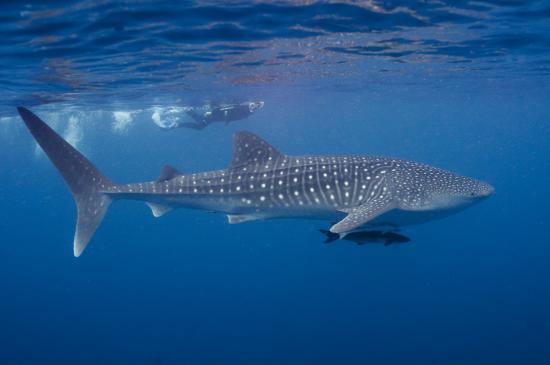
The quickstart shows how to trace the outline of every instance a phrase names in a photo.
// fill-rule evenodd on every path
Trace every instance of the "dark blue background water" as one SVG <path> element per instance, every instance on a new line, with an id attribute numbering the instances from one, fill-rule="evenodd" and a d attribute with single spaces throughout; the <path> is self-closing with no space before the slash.
<path id="1" fill-rule="evenodd" d="M 547 364 L 550 360 L 550 243 L 548 239 L 550 167 L 549 35 L 547 2 L 453 2 L 345 4 L 246 3 L 221 5 L 212 2 L 184 3 L 176 8 L 167 3 L 58 2 L 29 5 L 3 2 L 1 19 L 0 186 L 0 364 L 395 364 Z M 231 159 L 232 134 L 238 130 L 254 131 L 288 154 L 380 154 L 421 161 L 490 182 L 498 193 L 481 204 L 452 217 L 405 230 L 413 242 L 402 246 L 354 245 L 345 241 L 326 246 L 316 229 L 328 226 L 321 221 L 275 220 L 229 225 L 223 215 L 181 209 L 156 220 L 144 204 L 126 201 L 116 202 L 82 258 L 73 258 L 71 245 L 76 214 L 70 192 L 14 113 L 15 104 L 28 105 L 86 154 L 107 175 L 119 183 L 154 179 L 165 162 L 187 172 L 224 168 Z M 265 100 L 265 107 L 254 116 L 227 126 L 216 124 L 200 132 L 189 130 L 161 131 L 152 121 L 153 113 L 212 100 L 249 100 Z"/>

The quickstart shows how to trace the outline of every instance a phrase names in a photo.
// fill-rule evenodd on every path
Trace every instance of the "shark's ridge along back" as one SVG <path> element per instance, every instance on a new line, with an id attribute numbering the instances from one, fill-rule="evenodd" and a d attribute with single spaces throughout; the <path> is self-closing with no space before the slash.
<path id="1" fill-rule="evenodd" d="M 85 157 L 62 138 L 42 120 L 26 108 L 19 106 L 18 111 L 30 132 L 63 177 L 72 193 L 76 203 L 78 214 L 74 242 L 74 255 L 78 257 L 83 251 L 102 220 L 111 202 L 111 198 L 101 192 L 115 185 L 107 178 Z"/>

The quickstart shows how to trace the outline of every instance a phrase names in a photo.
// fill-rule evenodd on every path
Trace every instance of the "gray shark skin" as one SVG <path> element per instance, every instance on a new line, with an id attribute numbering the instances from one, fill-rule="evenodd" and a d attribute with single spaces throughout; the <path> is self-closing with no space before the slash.
<path id="1" fill-rule="evenodd" d="M 340 220 L 330 228 L 330 232 L 343 235 L 362 227 L 400 226 L 421 223 L 457 212 L 493 194 L 494 190 L 489 184 L 420 163 L 390 158 L 366 156 L 286 156 L 256 135 L 242 131 L 235 135 L 233 159 L 228 169 L 188 174 L 183 174 L 168 165 L 163 169 L 158 180 L 131 184 L 116 184 L 107 178 L 89 161 L 28 109 L 19 106 L 18 111 L 30 132 L 62 175 L 73 195 L 77 206 L 78 215 L 74 240 L 74 256 L 80 256 L 99 225 L 112 201 L 122 199 L 140 200 L 147 202 L 156 218 L 177 207 L 195 208 L 226 213 L 231 224 L 250 220 L 295 217 Z"/>

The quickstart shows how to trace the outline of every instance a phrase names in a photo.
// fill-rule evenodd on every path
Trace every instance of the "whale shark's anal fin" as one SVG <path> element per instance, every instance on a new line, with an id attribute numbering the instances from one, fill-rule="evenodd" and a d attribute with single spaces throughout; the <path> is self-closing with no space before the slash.
<path id="1" fill-rule="evenodd" d="M 253 215 L 248 215 L 242 214 L 244 215 L 236 214 L 229 214 L 227 215 L 228 223 L 233 224 L 237 224 L 249 221 L 260 220 L 261 218 L 257 216 Z"/>
<path id="2" fill-rule="evenodd" d="M 103 193 L 117 186 L 107 178 L 88 160 L 38 117 L 26 108 L 18 107 L 18 111 L 25 124 L 35 139 L 58 170 L 64 179 L 72 193 L 77 206 L 78 215 L 74 239 L 74 255 L 78 257 L 83 251 L 92 237 L 103 218 L 112 200 L 112 199 Z"/>
<path id="3" fill-rule="evenodd" d="M 366 202 L 354 208 L 343 210 L 342 211 L 349 214 L 339 222 L 333 225 L 329 230 L 333 233 L 344 234 L 362 226 L 377 217 L 395 208 L 396 206 L 393 199 L 387 194 L 378 197 L 374 197 Z"/>

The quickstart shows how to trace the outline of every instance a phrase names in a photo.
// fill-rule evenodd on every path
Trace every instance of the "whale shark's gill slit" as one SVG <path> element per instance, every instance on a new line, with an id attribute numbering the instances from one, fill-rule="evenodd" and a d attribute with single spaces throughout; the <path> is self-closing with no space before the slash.
<path id="1" fill-rule="evenodd" d="M 78 257 L 83 251 L 103 219 L 112 200 L 103 192 L 116 189 L 116 185 L 107 178 L 88 160 L 79 152 L 63 139 L 59 135 L 37 116 L 25 108 L 19 106 L 18 111 L 30 132 L 49 158 L 59 171 L 72 193 L 77 207 L 78 215 L 74 239 L 74 255 Z"/>

